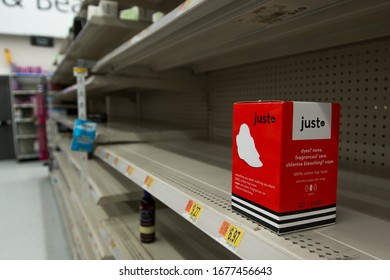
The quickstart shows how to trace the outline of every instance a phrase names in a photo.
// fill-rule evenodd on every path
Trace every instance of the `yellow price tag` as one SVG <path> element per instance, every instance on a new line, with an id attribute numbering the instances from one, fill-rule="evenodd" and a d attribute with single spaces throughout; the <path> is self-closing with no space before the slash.
<path id="1" fill-rule="evenodd" d="M 114 240 L 112 238 L 110 241 L 110 245 L 111 249 L 114 249 L 116 246 L 116 244 Z"/>
<path id="2" fill-rule="evenodd" d="M 106 151 L 105 158 L 107 161 L 110 157 L 110 154 L 107 152 Z"/>
<path id="3" fill-rule="evenodd" d="M 148 188 L 149 186 L 149 188 L 153 186 L 154 180 L 151 176 L 147 176 L 145 179 L 144 183 Z"/>
<path id="4" fill-rule="evenodd" d="M 128 175 L 130 175 L 134 172 L 134 168 L 133 167 L 129 165 L 126 171 Z"/>
<path id="5" fill-rule="evenodd" d="M 202 206 L 194 202 L 192 202 L 192 206 L 191 204 L 189 211 L 188 209 L 188 212 L 190 216 L 191 217 L 196 220 L 198 220 L 199 217 L 202 211 Z"/>
<path id="6" fill-rule="evenodd" d="M 227 243 L 235 247 L 236 248 L 239 246 L 242 239 L 244 235 L 244 230 L 241 229 L 231 224 L 226 221 L 224 221 L 219 231 L 219 232 L 224 238 Z"/>
<path id="7" fill-rule="evenodd" d="M 118 165 L 119 161 L 119 159 L 117 158 L 115 158 L 113 163 L 115 166 Z"/>
<path id="8" fill-rule="evenodd" d="M 87 74 L 88 72 L 87 68 L 83 67 L 75 67 L 73 68 L 73 72 L 76 76 L 76 74 Z"/>

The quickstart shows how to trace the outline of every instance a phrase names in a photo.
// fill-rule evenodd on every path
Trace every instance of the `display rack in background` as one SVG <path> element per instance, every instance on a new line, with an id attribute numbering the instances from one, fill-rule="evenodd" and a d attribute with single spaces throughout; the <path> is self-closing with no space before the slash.
<path id="1" fill-rule="evenodd" d="M 24 71 L 11 74 L 11 95 L 13 122 L 13 127 L 15 154 L 18 160 L 38 159 L 43 160 L 47 160 L 47 146 L 45 122 L 46 122 L 45 94 L 46 88 L 46 75 L 39 71 L 35 72 L 29 71 Z"/>

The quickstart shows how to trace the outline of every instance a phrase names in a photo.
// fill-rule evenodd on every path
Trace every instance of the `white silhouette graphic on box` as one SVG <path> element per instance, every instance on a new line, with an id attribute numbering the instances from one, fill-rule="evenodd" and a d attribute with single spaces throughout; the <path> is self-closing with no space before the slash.
<path id="1" fill-rule="evenodd" d="M 255 143 L 253 138 L 250 133 L 250 131 L 248 125 L 244 123 L 240 127 L 239 133 L 236 137 L 237 149 L 239 157 L 246 162 L 249 166 L 258 168 L 263 166 L 263 164 L 260 160 L 260 155 L 255 146 Z"/>

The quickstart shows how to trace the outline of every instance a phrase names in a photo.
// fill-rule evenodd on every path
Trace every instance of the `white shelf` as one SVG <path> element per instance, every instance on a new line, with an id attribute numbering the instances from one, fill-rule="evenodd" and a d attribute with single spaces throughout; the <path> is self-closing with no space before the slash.
<path id="1" fill-rule="evenodd" d="M 72 198 L 72 193 L 71 188 L 73 184 L 75 178 L 68 172 L 72 170 L 67 165 L 60 153 L 55 153 L 54 157 L 59 165 L 61 171 L 61 175 L 60 179 L 63 179 L 64 184 L 63 184 L 61 189 L 60 189 L 66 210 L 66 213 L 69 218 L 70 225 L 70 230 L 73 242 L 74 242 L 78 258 L 83 259 L 94 260 L 98 259 L 97 255 L 93 249 L 90 236 L 89 236 L 85 229 L 85 226 L 79 211 L 76 206 L 74 201 Z"/>
<path id="2" fill-rule="evenodd" d="M 78 173 L 67 164 L 64 156 L 60 153 L 56 152 L 54 156 L 59 164 L 61 170 L 71 190 L 70 195 L 71 200 L 75 206 L 76 213 L 78 213 L 85 231 L 89 239 L 89 244 L 90 244 L 95 256 L 100 259 L 112 259 L 112 256 L 107 247 L 102 241 L 98 228 L 99 222 L 94 221 L 90 214 L 88 210 L 88 204 L 87 200 L 82 200 L 83 195 L 81 188 L 81 181 Z"/>
<path id="3" fill-rule="evenodd" d="M 36 133 L 34 134 L 22 134 L 16 135 L 16 139 L 22 140 L 31 139 L 35 139 L 37 138 L 37 134 Z"/>
<path id="4" fill-rule="evenodd" d="M 86 199 L 82 199 L 81 183 L 78 174 L 68 164 L 65 156 L 61 153 L 55 152 L 55 157 L 67 183 L 70 187 L 71 202 L 75 205 L 75 213 L 82 217 L 82 224 L 87 234 L 90 238 L 89 242 L 96 256 L 100 258 L 109 258 L 110 254 L 104 248 L 109 248 L 115 258 L 120 259 L 235 259 L 236 257 L 218 244 L 210 244 L 210 238 L 198 230 L 193 228 L 189 223 L 179 217 L 171 210 L 162 206 L 157 203 L 157 240 L 151 244 L 141 244 L 139 240 L 139 221 L 138 204 L 142 194 L 139 194 L 137 200 L 126 204 L 115 204 L 107 205 L 102 207 L 95 205 Z"/>
<path id="5" fill-rule="evenodd" d="M 36 159 L 39 158 L 39 154 L 37 153 L 33 153 L 31 154 L 21 154 L 17 155 L 17 159 L 20 160 Z"/>
<path id="6" fill-rule="evenodd" d="M 76 67 L 76 59 L 96 60 L 100 58 L 116 47 L 130 38 L 139 31 L 145 28 L 150 24 L 149 22 L 121 20 L 117 18 L 103 17 L 94 16 L 88 21 L 81 31 L 68 48 L 63 61 L 59 65 L 51 78 L 52 83 L 56 83 L 69 84 L 69 81 L 74 81 L 73 74 L 73 67 Z"/>
<path id="7" fill-rule="evenodd" d="M 132 121 L 134 122 L 118 123 L 114 123 L 110 122 L 106 123 L 98 123 L 97 126 L 96 144 L 103 143 L 128 142 L 153 141 L 162 140 L 202 138 L 207 138 L 207 132 L 203 129 L 190 128 L 151 122 L 142 122 Z M 72 130 L 74 126 L 74 118 L 69 117 L 59 114 L 51 113 L 51 117 L 60 123 Z"/>
<path id="8" fill-rule="evenodd" d="M 148 65 L 157 71 L 169 69 L 176 67 L 189 66 L 198 72 L 202 72 L 285 56 L 389 35 L 390 31 L 387 27 L 390 23 L 390 3 L 385 0 L 377 0 L 368 2 L 363 0 L 352 1 L 334 0 L 310 1 L 306 0 L 284 1 L 247 1 L 243 3 L 239 1 L 212 0 L 192 0 L 184 3 L 156 23 L 147 28 L 98 61 L 92 71 L 99 72 L 114 72 L 125 75 L 129 68 L 139 65 Z"/>
<path id="9" fill-rule="evenodd" d="M 344 206 L 340 202 L 337 208 L 337 221 L 336 225 L 279 236 L 235 212 L 231 210 L 231 147 L 218 145 L 201 141 L 169 141 L 171 142 L 147 143 L 101 146 L 94 153 L 108 164 L 115 167 L 119 172 L 126 175 L 131 180 L 148 191 L 173 210 L 184 217 L 187 203 L 191 200 L 201 205 L 203 210 L 195 225 L 218 242 L 222 239 L 218 232 L 224 220 L 244 230 L 244 236 L 238 248 L 229 248 L 238 256 L 244 259 L 320 259 L 324 258 L 333 259 L 369 259 L 373 258 L 390 259 L 390 239 L 384 237 L 390 235 L 390 219 L 379 218 L 360 212 L 361 203 L 357 202 L 353 203 L 354 207 Z M 346 176 L 342 176 L 339 183 L 341 189 L 346 184 L 355 176 L 352 172 Z M 132 166 L 133 171 L 130 175 L 126 171 L 128 166 Z M 389 184 L 389 180 L 384 180 L 384 184 Z M 374 184 L 368 180 L 365 184 Z M 364 182 L 352 182 L 357 185 Z"/>
<path id="10" fill-rule="evenodd" d="M 139 187 L 133 184 L 129 184 L 124 176 L 118 176 L 118 174 L 99 160 L 94 159 L 90 159 L 88 163 L 90 175 L 88 179 L 91 195 L 97 205 L 100 205 L 114 203 L 128 201 L 138 199 L 140 190 Z M 80 171 L 81 167 L 80 158 L 80 153 L 71 151 L 70 148 L 70 140 L 62 139 L 59 144 L 60 149 L 76 169 Z"/>
<path id="11" fill-rule="evenodd" d="M 197 229 L 192 227 L 189 223 L 182 219 L 178 215 L 168 208 L 156 208 L 156 241 L 149 244 L 144 244 L 140 243 L 139 230 L 139 214 L 135 213 L 121 217 L 108 219 L 102 221 L 102 232 L 108 245 L 116 259 L 150 259 L 165 260 L 198 259 L 236 259 L 236 257 L 221 246 L 211 241 L 209 237 Z"/>
<path id="12" fill-rule="evenodd" d="M 42 93 L 42 91 L 40 90 L 12 90 L 14 96 L 15 95 L 34 95 Z"/>
<path id="13" fill-rule="evenodd" d="M 30 104 L 14 104 L 14 105 L 13 107 L 17 109 L 20 108 L 34 108 L 35 106 L 36 105 L 32 103 Z"/>
<path id="14" fill-rule="evenodd" d="M 186 92 L 204 92 L 204 85 L 194 78 L 195 77 L 185 79 L 169 78 L 149 78 L 129 77 L 107 76 L 90 76 L 85 83 L 87 97 L 98 96 L 113 94 L 117 92 L 142 90 L 147 91 L 152 90 L 157 91 Z M 63 91 L 53 95 L 55 100 L 77 100 L 77 85 L 75 84 L 64 89 Z"/>
<path id="15" fill-rule="evenodd" d="M 66 234 L 70 243 L 74 259 L 80 259 L 74 238 L 72 232 L 71 228 L 73 227 L 73 221 L 71 217 L 70 211 L 66 202 L 64 201 L 68 198 L 64 197 L 67 195 L 65 191 L 67 187 L 64 179 L 62 175 L 59 171 L 53 171 L 51 174 L 51 180 L 53 187 L 56 200 L 58 204 L 62 219 L 64 223 Z"/>
<path id="16" fill-rule="evenodd" d="M 15 119 L 15 123 L 33 123 L 34 121 L 34 119 L 32 118 L 24 118 L 22 119 Z"/>

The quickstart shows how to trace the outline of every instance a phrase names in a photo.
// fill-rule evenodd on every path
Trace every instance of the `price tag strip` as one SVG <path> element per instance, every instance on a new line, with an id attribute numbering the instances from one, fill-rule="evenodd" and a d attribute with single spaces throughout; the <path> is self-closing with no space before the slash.
<path id="1" fill-rule="evenodd" d="M 85 78 L 88 73 L 87 69 L 82 67 L 73 67 L 73 73 L 77 80 L 77 90 L 78 112 L 78 118 L 81 120 L 86 120 L 86 105 L 85 82 Z M 88 179 L 89 175 L 88 164 L 87 153 L 82 151 L 80 156 L 81 164 L 81 170 L 80 170 L 82 189 L 82 199 L 85 204 L 88 200 L 89 188 Z"/>
<path id="2" fill-rule="evenodd" d="M 144 185 L 145 185 L 149 188 L 151 188 L 154 184 L 154 180 L 155 182 L 154 178 L 149 175 L 145 178 Z"/>
<path id="3" fill-rule="evenodd" d="M 245 233 L 242 229 L 232 224 L 225 220 L 222 224 L 218 232 L 217 240 L 223 245 L 228 248 L 234 251 L 238 251 L 237 250 Z"/>
<path id="4" fill-rule="evenodd" d="M 200 204 L 193 202 L 195 201 L 189 200 L 186 206 L 185 211 L 182 216 L 194 224 L 196 224 L 202 212 L 203 208 Z"/>

